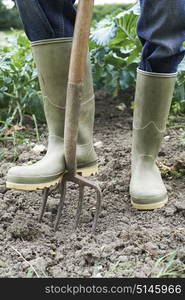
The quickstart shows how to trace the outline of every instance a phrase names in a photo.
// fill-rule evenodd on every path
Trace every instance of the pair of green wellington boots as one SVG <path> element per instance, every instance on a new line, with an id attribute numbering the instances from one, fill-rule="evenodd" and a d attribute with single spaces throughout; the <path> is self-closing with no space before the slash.
<path id="1" fill-rule="evenodd" d="M 64 145 L 64 129 L 65 109 L 67 85 L 70 57 L 72 42 L 72 38 L 59 38 L 57 39 L 51 39 L 31 43 L 32 49 L 38 72 L 40 86 L 43 98 L 45 114 L 49 133 L 48 140 L 48 149 L 46 154 L 43 159 L 32 165 L 26 166 L 17 166 L 10 169 L 7 175 L 7 180 L 6 184 L 7 188 L 22 190 L 34 190 L 46 188 L 56 185 L 61 181 L 62 177 L 65 172 Z M 139 209 L 153 209 L 162 207 L 167 201 L 167 192 L 162 180 L 159 170 L 156 165 L 156 160 L 164 133 L 167 119 L 169 111 L 176 78 L 176 74 L 167 74 L 149 73 L 138 69 L 136 89 L 133 134 L 132 157 L 132 173 L 130 187 L 131 201 L 134 208 Z M 88 57 L 86 68 L 86 74 L 84 82 L 83 100 L 81 104 L 77 146 L 77 172 L 86 177 L 94 175 L 98 172 L 97 158 L 93 145 L 93 134 L 95 103 L 90 62 Z"/>

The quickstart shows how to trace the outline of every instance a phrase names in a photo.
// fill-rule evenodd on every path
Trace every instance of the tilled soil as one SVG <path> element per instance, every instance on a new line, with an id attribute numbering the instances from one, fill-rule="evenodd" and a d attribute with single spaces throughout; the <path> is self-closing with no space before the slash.
<path id="1" fill-rule="evenodd" d="M 86 278 L 97 277 L 154 277 L 161 276 L 176 277 L 180 276 L 185 277 L 185 217 L 185 149 L 179 137 L 184 134 L 181 126 L 168 128 L 162 146 L 158 159 L 169 194 L 169 202 L 165 207 L 152 211 L 137 211 L 131 207 L 129 194 L 132 115 L 129 109 L 122 104 L 122 100 L 114 100 L 103 94 L 97 95 L 94 137 L 95 146 L 99 159 L 99 175 L 93 180 L 98 179 L 103 193 L 103 202 L 97 230 L 95 235 L 91 235 L 91 230 L 95 205 L 95 196 L 91 189 L 86 190 L 82 214 L 78 230 L 74 232 L 75 215 L 78 195 L 75 185 L 69 185 L 67 192 L 67 197 L 58 232 L 53 231 L 59 200 L 59 194 L 55 189 L 49 197 L 46 211 L 42 223 L 38 224 L 38 217 L 41 204 L 42 192 L 27 192 L 6 190 L 5 186 L 6 172 L 11 166 L 39 159 L 42 154 L 39 156 L 33 152 L 26 145 L 18 145 L 19 157 L 16 163 L 12 163 L 9 156 L 1 163 L 0 170 L 0 277 L 66 277 Z M 10 151 L 8 147 L 3 150 Z M 169 261 L 169 268 L 166 268 Z"/>

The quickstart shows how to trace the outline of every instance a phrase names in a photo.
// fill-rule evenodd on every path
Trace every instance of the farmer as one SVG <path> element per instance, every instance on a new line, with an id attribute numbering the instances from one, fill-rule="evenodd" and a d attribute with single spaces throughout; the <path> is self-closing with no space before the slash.
<path id="1" fill-rule="evenodd" d="M 130 187 L 131 201 L 133 206 L 138 209 L 153 209 L 162 207 L 167 201 L 167 192 L 162 180 L 159 170 L 155 162 L 165 130 L 174 88 L 177 72 L 177 68 L 184 55 L 184 49 L 182 44 L 185 39 L 185 7 L 184 0 L 140 0 L 141 12 L 137 26 L 137 33 L 143 46 L 141 61 L 137 73 L 133 127 L 132 158 L 132 173 Z M 42 160 L 31 166 L 14 167 L 9 170 L 7 177 L 7 187 L 17 189 L 29 190 L 40 189 L 51 186 L 59 182 L 65 170 L 63 143 L 66 89 L 70 55 L 71 45 L 76 13 L 73 5 L 76 0 L 15 0 L 27 35 L 30 40 L 38 72 L 41 89 L 44 101 L 44 107 L 49 133 L 48 152 Z M 89 60 L 87 63 L 86 76 L 80 122 L 77 149 L 77 163 L 83 174 L 89 175 L 95 173 L 97 169 L 97 159 L 94 151 L 92 138 L 94 117 L 94 98 Z"/>

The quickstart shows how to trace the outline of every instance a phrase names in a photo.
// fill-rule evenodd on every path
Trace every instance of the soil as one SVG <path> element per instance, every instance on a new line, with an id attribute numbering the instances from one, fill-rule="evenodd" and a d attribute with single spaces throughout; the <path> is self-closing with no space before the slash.
<path id="1" fill-rule="evenodd" d="M 42 191 L 30 192 L 7 190 L 5 184 L 7 170 L 12 166 L 40 159 L 43 153 L 39 155 L 30 150 L 30 146 L 22 145 L 16 146 L 19 154 L 17 162 L 12 164 L 11 150 L 8 144 L 4 145 L 4 150 L 7 154 L 0 167 L 0 277 L 14 277 L 18 278 L 29 277 L 60 277 L 68 278 L 72 277 L 81 278 L 104 277 L 155 277 L 160 276 L 179 277 L 185 277 L 185 216 L 185 149 L 179 137 L 184 134 L 180 121 L 177 126 L 168 127 L 164 139 L 158 160 L 169 195 L 169 202 L 165 207 L 151 211 L 137 211 L 131 207 L 129 192 L 131 146 L 132 126 L 132 111 L 123 102 L 123 100 L 133 96 L 128 92 L 121 98 L 115 100 L 103 93 L 97 94 L 94 136 L 95 147 L 99 158 L 99 174 L 93 179 L 99 181 L 103 195 L 102 207 L 96 234 L 92 235 L 91 230 L 94 213 L 95 201 L 94 193 L 90 189 L 86 190 L 82 216 L 78 230 L 74 232 L 74 220 L 77 202 L 77 190 L 75 185 L 69 185 L 67 192 L 67 197 L 58 231 L 53 231 L 59 199 L 59 193 L 54 189 L 49 197 L 47 207 L 42 223 L 38 223 L 38 218 L 42 197 Z M 168 261 L 170 266 L 165 270 Z"/>

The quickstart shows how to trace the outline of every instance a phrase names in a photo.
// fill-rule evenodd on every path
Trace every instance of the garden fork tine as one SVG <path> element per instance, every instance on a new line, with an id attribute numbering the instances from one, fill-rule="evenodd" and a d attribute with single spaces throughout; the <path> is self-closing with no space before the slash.
<path id="1" fill-rule="evenodd" d="M 43 195 L 42 202 L 41 210 L 39 216 L 39 222 L 41 222 L 43 217 L 44 212 L 46 207 L 47 201 L 49 194 L 49 188 L 45 188 L 43 191 Z"/>
<path id="2" fill-rule="evenodd" d="M 66 173 L 63 178 L 62 182 L 61 183 L 61 196 L 59 205 L 57 215 L 55 226 L 55 230 L 57 230 L 64 205 L 65 198 L 66 192 L 66 185 L 67 181 L 71 181 L 79 185 L 79 198 L 76 216 L 75 227 L 76 230 L 78 226 L 81 214 L 84 195 L 84 190 L 86 186 L 91 188 L 95 190 L 96 192 L 97 197 L 96 206 L 96 210 L 92 228 L 92 232 L 94 233 L 96 229 L 97 224 L 101 206 L 101 190 L 98 184 L 93 182 L 92 181 L 77 174 L 71 176 L 71 174 L 70 173 Z"/>
<path id="3" fill-rule="evenodd" d="M 58 227 L 60 219 L 64 205 L 65 198 L 66 192 L 66 182 L 67 184 L 65 177 L 63 177 L 62 181 L 59 187 L 60 191 L 60 201 L 58 209 L 56 221 L 54 230 L 56 231 Z"/>
<path id="4" fill-rule="evenodd" d="M 97 183 L 95 183 L 77 174 L 76 157 L 76 148 L 80 110 L 81 99 L 82 101 L 84 75 L 85 71 L 85 66 L 88 50 L 88 42 L 93 8 L 94 0 L 79 0 L 73 41 L 69 71 L 66 106 L 64 137 L 64 149 L 67 172 L 63 177 L 61 184 L 61 196 L 56 221 L 55 228 L 57 230 L 65 200 L 66 186 L 67 182 L 70 181 L 79 185 L 79 198 L 77 210 L 75 228 L 78 226 L 82 209 L 82 204 L 84 196 L 84 190 L 86 186 L 93 188 L 97 194 L 97 198 L 96 211 L 93 226 L 93 231 L 95 231 L 101 206 L 101 191 Z"/>
<path id="5" fill-rule="evenodd" d="M 40 222 L 41 222 L 45 211 L 48 198 L 48 197 L 50 194 L 51 193 L 50 188 L 44 188 L 44 190 L 42 192 L 42 202 L 39 216 L 38 220 L 40 224 Z M 58 189 L 60 190 L 60 184 L 57 184 L 54 189 L 54 191 Z"/>

